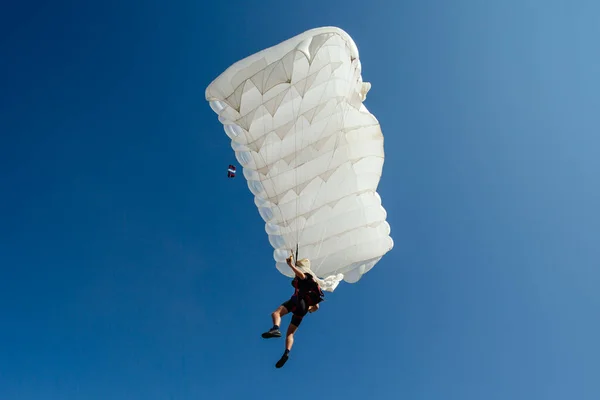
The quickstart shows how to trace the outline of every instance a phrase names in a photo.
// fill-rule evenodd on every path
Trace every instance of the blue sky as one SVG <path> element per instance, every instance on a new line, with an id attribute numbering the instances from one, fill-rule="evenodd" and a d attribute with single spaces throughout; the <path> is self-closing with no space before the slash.
<path id="1" fill-rule="evenodd" d="M 600 293 L 600 183 L 600 102 L 598 1 L 406 1 L 200 2 L 132 1 L 44 2 L 27 0 L 3 4 L 0 21 L 0 398 L 4 400 L 75 399 L 301 399 L 309 392 L 326 398 L 435 400 L 600 399 Z M 360 283 L 340 286 L 300 328 L 290 362 L 280 371 L 273 367 L 283 348 L 283 341 L 263 341 L 259 334 L 270 326 L 269 313 L 290 295 L 289 281 L 275 270 L 265 230 L 243 179 L 227 180 L 225 167 L 235 159 L 223 130 L 204 98 L 205 87 L 232 62 L 311 28 L 327 25 L 340 26 L 354 38 L 362 55 L 363 77 L 373 85 L 366 104 L 383 125 L 387 158 L 379 191 L 387 210 L 396 247 Z"/>

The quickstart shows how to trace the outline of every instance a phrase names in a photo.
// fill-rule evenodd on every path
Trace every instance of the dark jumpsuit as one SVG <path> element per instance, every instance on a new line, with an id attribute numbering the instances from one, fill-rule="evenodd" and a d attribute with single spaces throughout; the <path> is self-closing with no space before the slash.
<path id="1" fill-rule="evenodd" d="M 310 292 L 314 293 L 315 287 L 318 287 L 317 283 L 315 282 L 310 274 L 305 274 L 306 278 L 303 280 L 297 277 L 292 281 L 292 285 L 297 288 L 293 296 L 281 305 L 287 309 L 287 311 L 293 313 L 291 324 L 298 327 L 302 321 L 303 318 L 308 312 L 309 305 L 317 304 L 319 301 L 312 301 L 307 298 L 307 294 Z M 310 304 L 306 304 L 308 299 Z"/>

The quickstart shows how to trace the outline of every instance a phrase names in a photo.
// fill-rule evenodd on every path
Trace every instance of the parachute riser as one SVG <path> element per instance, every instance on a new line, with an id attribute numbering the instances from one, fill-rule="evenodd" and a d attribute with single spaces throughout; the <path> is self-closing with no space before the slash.
<path id="1" fill-rule="evenodd" d="M 295 259 L 296 263 L 298 261 L 298 257 L 299 247 L 298 242 L 296 246 L 295 257 Z"/>

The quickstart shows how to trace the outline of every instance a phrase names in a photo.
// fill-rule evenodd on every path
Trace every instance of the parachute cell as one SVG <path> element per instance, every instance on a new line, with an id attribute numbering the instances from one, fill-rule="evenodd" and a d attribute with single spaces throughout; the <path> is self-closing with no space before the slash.
<path id="1" fill-rule="evenodd" d="M 206 90 L 206 99 L 223 125 L 252 194 L 272 246 L 277 269 L 286 276 L 294 275 L 285 262 L 290 250 L 299 247 L 299 257 L 311 259 L 311 270 L 324 281 L 324 290 L 333 291 L 342 279 L 351 283 L 356 282 L 393 248 L 386 212 L 376 191 L 382 172 L 384 160 L 383 136 L 378 121 L 363 104 L 371 85 L 362 81 L 358 49 L 348 34 L 339 28 L 327 27 L 310 30 L 235 63 L 212 82 Z"/>

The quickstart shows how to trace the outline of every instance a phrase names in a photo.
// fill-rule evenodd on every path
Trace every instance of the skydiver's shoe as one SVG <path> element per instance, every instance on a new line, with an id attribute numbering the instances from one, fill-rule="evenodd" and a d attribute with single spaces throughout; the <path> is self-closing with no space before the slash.
<path id="1" fill-rule="evenodd" d="M 287 361 L 289 357 L 288 352 L 284 353 L 280 359 L 276 364 L 276 368 L 282 368 Z"/>
<path id="2" fill-rule="evenodd" d="M 262 334 L 262 337 L 265 338 L 281 337 L 281 333 L 279 329 L 272 329 Z"/>

